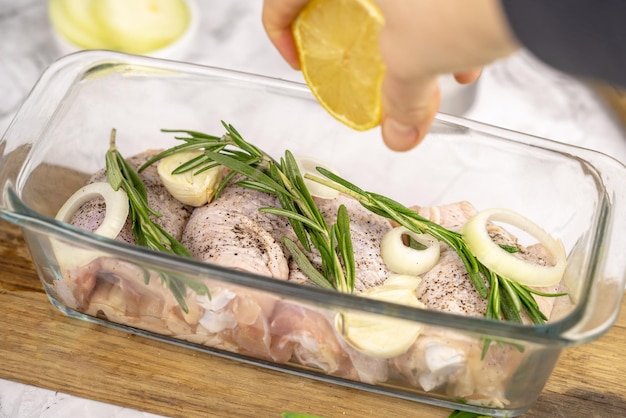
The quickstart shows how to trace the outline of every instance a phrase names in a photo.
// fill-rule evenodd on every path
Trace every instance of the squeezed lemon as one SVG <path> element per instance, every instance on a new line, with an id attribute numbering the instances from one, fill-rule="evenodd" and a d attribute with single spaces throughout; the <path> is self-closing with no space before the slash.
<path id="1" fill-rule="evenodd" d="M 325 110 L 338 120 L 355 130 L 368 130 L 380 124 L 382 111 L 381 96 L 381 87 L 385 69 L 379 49 L 379 34 L 384 21 L 382 13 L 372 0 L 313 0 L 299 14 L 292 27 L 295 42 L 304 78 L 313 94 Z"/>

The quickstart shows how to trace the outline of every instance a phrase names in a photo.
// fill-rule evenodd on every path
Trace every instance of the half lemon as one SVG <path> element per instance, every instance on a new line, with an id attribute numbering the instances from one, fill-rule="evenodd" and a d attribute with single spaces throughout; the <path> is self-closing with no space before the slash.
<path id="1" fill-rule="evenodd" d="M 304 78 L 316 99 L 332 116 L 348 126 L 359 131 L 370 129 L 380 124 L 382 111 L 381 96 L 381 87 L 385 69 L 379 49 L 379 34 L 384 21 L 383 15 L 373 0 L 312 0 L 299 14 L 292 27 L 295 42 Z"/>

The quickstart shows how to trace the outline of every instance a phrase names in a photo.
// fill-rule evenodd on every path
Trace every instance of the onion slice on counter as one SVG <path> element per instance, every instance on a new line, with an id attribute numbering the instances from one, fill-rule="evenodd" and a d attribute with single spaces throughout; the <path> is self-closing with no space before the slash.
<path id="1" fill-rule="evenodd" d="M 440 248 L 438 240 L 429 234 L 418 234 L 413 232 L 402 226 L 399 226 L 387 232 L 381 241 L 381 255 L 385 263 L 389 270 L 397 274 L 417 276 L 426 272 L 433 268 L 439 260 L 440 254 Z M 428 247 L 423 250 L 414 249 L 405 245 L 402 236 L 408 235 L 418 242 Z"/>
<path id="2" fill-rule="evenodd" d="M 128 216 L 129 210 L 129 204 L 127 195 L 121 188 L 116 192 L 108 182 L 97 182 L 86 185 L 77 191 L 65 202 L 56 215 L 55 219 L 65 222 L 69 222 L 73 214 L 85 203 L 95 198 L 102 197 L 104 200 L 106 208 L 105 216 L 100 226 L 94 232 L 95 234 L 113 239 L 117 237 L 124 225 Z"/>
<path id="3" fill-rule="evenodd" d="M 528 219 L 512 210 L 495 208 L 482 211 L 468 220 L 463 227 L 462 234 L 468 248 L 478 260 L 491 270 L 505 278 L 512 280 L 524 285 L 540 287 L 554 285 L 562 279 L 566 265 L 566 257 L 565 250 L 561 241 L 555 239 L 543 229 Z M 535 238 L 546 248 L 553 258 L 551 266 L 544 266 L 524 260 L 506 251 L 493 241 L 487 230 L 488 221 L 499 221 L 519 228 Z"/>
<path id="4" fill-rule="evenodd" d="M 301 156 L 294 156 L 301 174 L 303 177 L 307 174 L 313 174 L 311 175 L 322 176 L 316 169 L 316 167 L 321 167 L 335 174 L 339 175 L 339 172 L 335 168 L 320 160 L 311 157 Z M 339 193 L 337 190 L 304 178 L 304 182 L 310 194 L 315 197 L 329 200 L 338 197 Z"/>

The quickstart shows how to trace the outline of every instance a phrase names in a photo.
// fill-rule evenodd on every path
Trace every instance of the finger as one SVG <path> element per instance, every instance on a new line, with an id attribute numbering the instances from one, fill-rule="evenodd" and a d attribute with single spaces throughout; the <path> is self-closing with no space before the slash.
<path id="1" fill-rule="evenodd" d="M 457 82 L 461 84 L 469 84 L 474 82 L 480 77 L 482 70 L 482 66 L 481 68 L 477 68 L 469 70 L 454 73 L 454 76 Z"/>
<path id="2" fill-rule="evenodd" d="M 264 0 L 262 12 L 262 22 L 265 30 L 270 40 L 285 60 L 295 69 L 299 69 L 300 67 L 298 56 L 291 29 L 292 23 L 300 11 L 306 4 L 310 0 Z"/>
<path id="3" fill-rule="evenodd" d="M 383 101 L 383 117 L 381 125 L 383 140 L 388 147 L 395 151 L 406 151 L 412 149 L 420 143 L 429 130 L 440 104 L 440 92 L 436 77 L 430 77 L 421 81 L 411 80 L 403 80 L 386 74 L 382 87 Z"/>

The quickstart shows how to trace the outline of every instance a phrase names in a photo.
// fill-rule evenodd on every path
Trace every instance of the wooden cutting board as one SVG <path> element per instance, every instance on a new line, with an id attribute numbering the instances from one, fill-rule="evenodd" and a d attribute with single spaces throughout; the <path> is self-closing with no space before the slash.
<path id="1" fill-rule="evenodd" d="M 51 305 L 43 291 L 18 227 L 0 220 L 0 377 L 74 395 L 172 417 L 279 417 L 281 412 L 294 411 L 331 417 L 399 417 L 446 418 L 450 410 L 334 385 L 238 362 L 206 354 L 69 318 L 60 313 Z M 626 309 L 622 309 L 619 319 L 609 332 L 597 341 L 580 347 L 566 349 L 540 399 L 526 417 L 611 417 L 626 416 Z"/>

